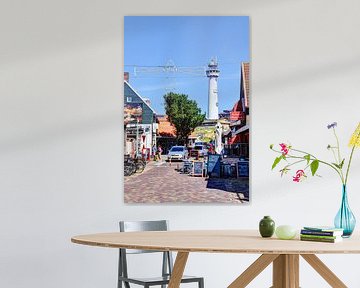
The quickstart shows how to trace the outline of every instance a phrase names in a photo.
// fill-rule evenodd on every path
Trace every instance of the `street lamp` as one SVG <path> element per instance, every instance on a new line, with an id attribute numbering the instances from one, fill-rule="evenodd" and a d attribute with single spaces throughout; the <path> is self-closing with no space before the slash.
<path id="1" fill-rule="evenodd" d="M 136 132 L 136 153 L 135 157 L 137 158 L 139 154 L 139 117 L 137 117 Z"/>

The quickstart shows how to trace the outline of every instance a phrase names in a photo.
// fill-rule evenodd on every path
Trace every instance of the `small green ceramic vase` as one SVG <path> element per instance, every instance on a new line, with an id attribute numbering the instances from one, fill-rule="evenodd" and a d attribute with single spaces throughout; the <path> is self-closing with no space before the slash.
<path id="1" fill-rule="evenodd" d="M 274 234 L 275 228 L 275 223 L 271 218 L 270 216 L 264 216 L 264 217 L 259 223 L 259 231 L 262 237 L 270 237 Z"/>

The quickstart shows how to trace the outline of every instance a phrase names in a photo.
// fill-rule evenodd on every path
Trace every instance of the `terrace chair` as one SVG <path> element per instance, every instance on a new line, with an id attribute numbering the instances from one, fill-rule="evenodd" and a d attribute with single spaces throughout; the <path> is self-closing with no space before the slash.
<path id="1" fill-rule="evenodd" d="M 149 288 L 151 286 L 160 286 L 164 288 L 168 285 L 172 271 L 173 265 L 173 261 L 171 252 L 167 251 L 166 252 L 145 250 L 125 249 L 119 249 L 118 282 L 118 288 L 122 288 L 122 284 L 124 283 L 125 288 L 131 288 L 130 284 L 134 284 L 142 286 L 145 288 Z M 162 268 L 162 273 L 160 277 L 145 278 L 131 277 L 128 275 L 127 262 L 127 254 L 140 254 L 142 253 L 163 253 Z M 120 226 L 120 232 L 149 231 L 168 231 L 168 220 L 160 220 L 158 221 L 123 221 L 119 222 Z M 203 277 L 185 276 L 182 277 L 181 283 L 189 283 L 194 282 L 198 283 L 198 288 L 204 288 L 204 281 Z"/>

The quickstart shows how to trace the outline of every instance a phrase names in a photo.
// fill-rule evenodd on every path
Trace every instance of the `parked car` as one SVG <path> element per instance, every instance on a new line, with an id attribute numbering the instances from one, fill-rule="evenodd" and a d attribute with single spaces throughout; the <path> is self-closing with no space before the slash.
<path id="1" fill-rule="evenodd" d="M 202 157 L 207 156 L 208 154 L 208 150 L 207 145 L 203 144 L 201 144 L 195 143 L 194 150 L 200 151 L 199 152 L 199 156 Z"/>
<path id="2" fill-rule="evenodd" d="M 169 151 L 168 156 L 168 160 L 180 160 L 188 158 L 188 149 L 184 146 L 173 146 Z"/>

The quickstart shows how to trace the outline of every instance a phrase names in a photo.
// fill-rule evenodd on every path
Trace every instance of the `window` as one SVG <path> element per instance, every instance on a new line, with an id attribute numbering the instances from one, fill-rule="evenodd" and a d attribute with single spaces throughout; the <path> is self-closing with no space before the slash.
<path id="1" fill-rule="evenodd" d="M 132 97 L 127 97 L 127 102 L 132 102 Z"/>

